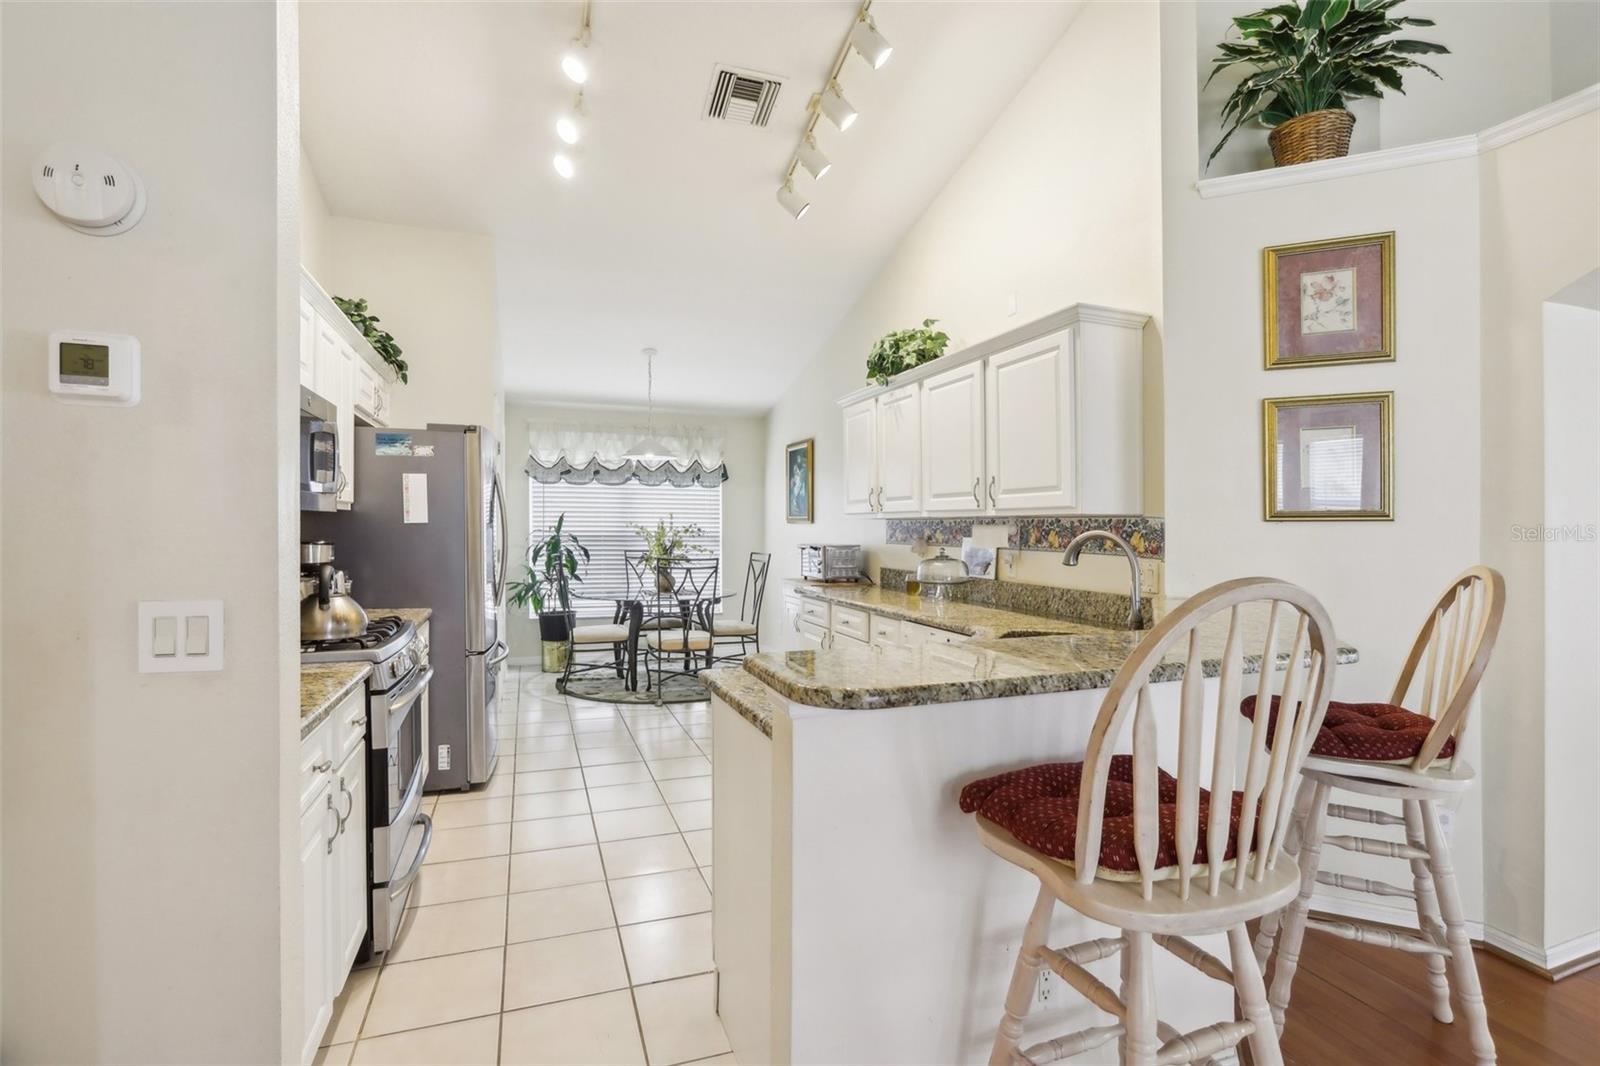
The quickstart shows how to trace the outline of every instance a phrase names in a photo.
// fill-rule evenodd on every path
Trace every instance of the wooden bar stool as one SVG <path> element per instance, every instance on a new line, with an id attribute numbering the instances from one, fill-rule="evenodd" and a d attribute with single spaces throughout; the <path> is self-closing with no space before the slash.
<path id="1" fill-rule="evenodd" d="M 1245 578 L 1219 584 L 1189 599 L 1150 632 L 1118 672 L 1100 708 L 1083 762 L 1035 766 L 970 783 L 961 791 L 961 809 L 976 813 L 983 846 L 1036 876 L 1041 886 L 1024 934 L 990 1059 L 991 1064 L 1033 1064 L 1066 1058 L 1118 1040 L 1120 1062 L 1140 1066 L 1205 1061 L 1247 1039 L 1256 1066 L 1283 1063 L 1246 922 L 1285 907 L 1301 880 L 1294 859 L 1280 854 L 1296 772 L 1329 703 L 1335 663 L 1334 633 L 1323 606 L 1304 589 L 1269 578 Z M 1182 1035 L 1158 1019 L 1153 954 L 1156 946 L 1235 990 L 1241 1016 Z M 1041 961 L 1115 1021 L 1090 1028 L 1018 1050 Z M 1235 791 L 1239 758 L 1238 700 L 1247 666 L 1259 669 L 1258 699 L 1272 695 L 1281 662 L 1289 744 L 1268 749 L 1264 715 L 1249 733 L 1241 791 Z M 1158 730 L 1150 685 L 1180 676 L 1176 778 L 1157 766 Z M 1123 935 L 1056 949 L 1044 945 L 1057 900 L 1091 919 L 1119 927 Z M 1097 980 L 1084 965 L 1121 953 L 1120 992 Z M 1227 931 L 1232 964 L 1212 956 L 1185 936 Z M 1205 700 L 1205 673 L 1219 678 L 1216 702 Z M 1131 727 L 1131 755 L 1113 753 L 1126 727 Z M 1293 634 L 1286 655 L 1280 650 L 1279 629 Z M 1201 772 L 1205 748 L 1210 748 L 1210 772 Z"/>
<path id="2" fill-rule="evenodd" d="M 1474 566 L 1455 578 L 1434 606 L 1412 646 L 1388 704 L 1332 705 L 1304 765 L 1288 848 L 1298 854 L 1302 882 L 1300 892 L 1283 917 L 1270 995 L 1273 1018 L 1282 1031 L 1305 929 L 1315 928 L 1349 940 L 1407 951 L 1426 957 L 1435 1019 L 1452 1022 L 1447 959 L 1478 1063 L 1497 1061 L 1484 1001 L 1464 921 L 1448 843 L 1441 829 L 1436 805 L 1456 798 L 1475 781 L 1473 768 L 1458 756 L 1470 703 L 1490 658 L 1504 611 L 1504 579 L 1490 567 Z M 1347 920 L 1325 920 L 1309 916 L 1312 893 L 1317 883 L 1389 897 L 1408 898 L 1415 903 L 1420 933 L 1410 934 Z M 1319 870 L 1323 844 L 1355 852 L 1408 860 L 1413 888 Z M 1324 835 L 1327 817 L 1404 828 L 1405 843 L 1352 835 Z M 1333 788 L 1402 801 L 1402 816 L 1371 808 L 1328 803 Z M 1279 914 L 1264 918 L 1255 943 L 1258 962 L 1264 967 L 1278 935 Z M 1402 707 L 1422 667 L 1418 714 Z M 1261 721 L 1254 702 L 1246 699 L 1243 711 Z"/>

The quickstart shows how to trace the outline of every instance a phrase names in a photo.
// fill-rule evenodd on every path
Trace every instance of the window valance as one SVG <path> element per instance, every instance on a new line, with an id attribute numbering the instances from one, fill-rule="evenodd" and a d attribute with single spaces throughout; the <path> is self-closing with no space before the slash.
<path id="1" fill-rule="evenodd" d="M 530 423 L 527 474 L 539 483 L 614 484 L 636 481 L 646 485 L 717 486 L 728 478 L 723 451 L 723 436 L 695 426 L 657 426 L 650 430 L 643 426 L 580 426 Z M 654 464 L 623 457 L 647 433 L 664 446 L 670 458 Z"/>

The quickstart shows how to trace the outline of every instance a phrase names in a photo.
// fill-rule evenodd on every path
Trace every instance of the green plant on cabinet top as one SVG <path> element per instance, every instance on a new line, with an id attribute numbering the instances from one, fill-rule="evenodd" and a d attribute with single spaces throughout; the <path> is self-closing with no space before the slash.
<path id="1" fill-rule="evenodd" d="M 892 376 L 938 358 L 944 354 L 950 339 L 945 332 L 932 330 L 938 319 L 924 319 L 921 327 L 890 332 L 876 342 L 870 352 L 867 362 L 868 380 L 885 386 Z"/>
<path id="2" fill-rule="evenodd" d="M 1435 42 L 1390 37 L 1404 28 L 1434 26 L 1433 19 L 1388 16 L 1402 0 L 1306 0 L 1304 5 L 1292 2 L 1272 6 L 1231 20 L 1242 40 L 1222 42 L 1207 83 L 1223 70 L 1242 63 L 1256 69 L 1232 91 L 1220 112 L 1224 133 L 1207 159 L 1207 167 L 1240 126 L 1254 119 L 1270 129 L 1303 115 L 1327 109 L 1346 110 L 1349 100 L 1381 97 L 1386 89 L 1403 93 L 1402 72 L 1416 68 L 1440 78 L 1436 70 L 1411 57 L 1424 54 L 1448 54 L 1449 48 Z"/>
<path id="3" fill-rule="evenodd" d="M 354 299 L 332 296 L 332 300 L 349 319 L 373 348 L 396 373 L 401 383 L 408 383 L 408 364 L 402 356 L 402 350 L 391 333 L 378 327 L 380 319 L 369 312 L 367 300 L 363 298 Z"/>

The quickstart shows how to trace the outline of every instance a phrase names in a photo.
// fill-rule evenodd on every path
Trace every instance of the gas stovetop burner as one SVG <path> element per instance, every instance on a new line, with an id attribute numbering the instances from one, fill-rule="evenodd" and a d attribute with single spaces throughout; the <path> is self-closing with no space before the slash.
<path id="1" fill-rule="evenodd" d="M 370 620 L 365 632 L 361 636 L 329 640 L 302 642 L 301 647 L 302 652 L 328 652 L 370 650 L 382 646 L 400 634 L 406 624 L 405 620 L 397 616 L 383 616 Z"/>

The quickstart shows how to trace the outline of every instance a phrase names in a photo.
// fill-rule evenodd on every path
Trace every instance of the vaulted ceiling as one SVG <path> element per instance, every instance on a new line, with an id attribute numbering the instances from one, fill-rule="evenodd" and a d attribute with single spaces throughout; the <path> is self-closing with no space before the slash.
<path id="1" fill-rule="evenodd" d="M 840 82 L 862 116 L 846 134 L 823 123 L 818 140 L 836 165 L 819 184 L 800 177 L 813 209 L 797 223 L 774 200 L 806 116 L 807 99 L 820 88 L 856 7 L 839 2 L 600 2 L 593 6 L 585 139 L 570 183 L 553 172 L 553 120 L 573 94 L 558 61 L 579 24 L 579 3 L 319 2 L 301 3 L 302 137 L 333 214 L 493 234 L 498 272 L 497 310 L 508 394 L 548 401 L 643 402 L 643 347 L 658 348 L 656 397 L 662 403 L 759 410 L 776 401 L 910 227 L 1071 22 L 1078 3 L 876 3 L 871 10 L 895 53 L 880 71 L 851 55 Z M 703 118 L 713 72 L 721 64 L 776 75 L 784 83 L 765 129 Z"/>

